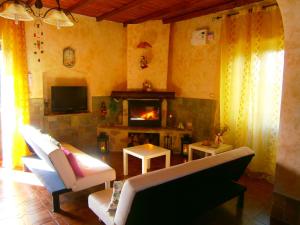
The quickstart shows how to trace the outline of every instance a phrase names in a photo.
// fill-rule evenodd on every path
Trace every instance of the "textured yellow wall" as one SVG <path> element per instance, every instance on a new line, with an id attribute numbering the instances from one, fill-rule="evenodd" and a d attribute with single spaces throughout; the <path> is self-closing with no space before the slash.
<path id="1" fill-rule="evenodd" d="M 126 32 L 120 23 L 104 22 L 97 23 L 91 18 L 75 15 L 79 22 L 74 28 L 70 28 L 58 30 L 53 26 L 43 25 L 45 36 L 45 52 L 39 64 L 33 53 L 33 23 L 26 22 L 26 30 L 29 68 L 32 76 L 31 98 L 43 98 L 43 76 L 54 82 L 61 77 L 73 79 L 85 79 L 89 86 L 91 95 L 109 95 L 112 89 L 126 88 L 126 79 L 128 79 L 128 88 L 140 88 L 144 79 L 149 79 L 155 88 L 165 89 L 168 84 L 169 88 L 176 90 L 176 96 L 211 99 L 218 98 L 219 80 L 219 42 L 220 26 L 219 22 L 212 21 L 212 15 L 176 23 L 170 29 L 169 25 L 163 25 L 159 22 L 149 22 L 139 25 L 128 25 L 128 39 L 126 44 Z M 278 154 L 275 185 L 276 191 L 295 199 L 300 200 L 300 112 L 300 24 L 300 0 L 278 0 L 282 12 L 285 32 L 285 68 L 280 130 L 280 148 Z M 193 47 L 190 43 L 192 31 L 202 27 L 207 27 L 214 32 L 215 40 L 207 45 Z M 148 41 L 153 47 L 151 51 L 152 58 L 148 69 L 140 70 L 139 65 L 140 49 L 135 48 L 139 41 Z M 76 51 L 76 65 L 72 69 L 62 66 L 62 48 L 72 46 Z M 170 58 L 168 57 L 169 51 L 169 35 L 171 31 Z M 126 71 L 126 45 L 128 50 L 127 59 L 127 74 Z M 168 83 L 167 74 L 169 66 Z"/>
<path id="2" fill-rule="evenodd" d="M 213 20 L 214 15 L 210 15 L 175 23 L 171 27 L 170 51 L 168 83 L 168 88 L 176 91 L 177 96 L 194 98 L 209 99 L 218 99 L 219 91 L 220 61 L 220 46 L 219 42 L 220 38 L 221 20 Z M 191 44 L 192 32 L 199 28 L 208 28 L 209 31 L 214 33 L 214 40 L 208 41 L 206 45 L 200 46 L 194 46 Z"/>
<path id="3" fill-rule="evenodd" d="M 42 29 L 44 33 L 44 53 L 41 57 L 41 62 L 37 62 L 37 57 L 33 54 L 34 50 L 33 39 L 34 29 L 33 22 L 26 22 L 26 34 L 28 58 L 29 70 L 32 74 L 31 98 L 43 98 L 47 87 L 43 87 L 43 82 L 45 84 L 76 83 L 80 80 L 85 80 L 88 85 L 90 96 L 110 95 L 111 89 L 118 89 L 122 87 L 126 88 L 126 30 L 121 24 L 107 21 L 97 22 L 92 18 L 78 15 L 74 15 L 78 21 L 73 28 L 63 28 L 59 30 L 55 27 L 43 23 Z M 62 57 L 63 49 L 69 46 L 76 50 L 76 65 L 72 68 L 68 68 L 62 65 Z"/>
<path id="4" fill-rule="evenodd" d="M 275 191 L 289 197 L 300 201 L 300 66 L 299 68 L 300 60 L 300 13 L 299 15 L 300 7 L 300 0 L 278 0 L 282 15 L 285 33 L 285 59 L 284 78 L 282 104 L 281 112 L 280 133 L 280 144 L 279 151 L 277 155 L 277 165 L 275 183 Z"/>
<path id="5" fill-rule="evenodd" d="M 161 21 L 150 21 L 141 24 L 133 25 L 128 25 L 127 30 L 127 85 L 128 89 L 133 89 L 142 88 L 142 84 L 145 80 L 149 80 L 152 84 L 154 89 L 166 89 L 167 87 L 168 53 L 169 55 L 169 36 L 170 26 L 161 23 Z M 145 52 L 149 60 L 149 67 L 141 70 L 139 62 L 140 58 Z M 137 48 L 137 45 L 142 41 L 146 41 L 152 45 L 152 48 L 146 49 Z"/>

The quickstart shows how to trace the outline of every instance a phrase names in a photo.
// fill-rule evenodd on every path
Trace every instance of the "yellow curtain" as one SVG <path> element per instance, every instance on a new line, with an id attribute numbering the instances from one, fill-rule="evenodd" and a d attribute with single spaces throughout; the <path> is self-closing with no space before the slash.
<path id="1" fill-rule="evenodd" d="M 242 11 L 237 15 L 224 18 L 222 26 L 221 45 L 221 81 L 220 104 L 220 122 L 229 126 L 230 130 L 224 138 L 229 143 L 233 143 L 235 147 L 244 146 L 248 146 L 252 148 L 256 154 L 249 167 L 251 171 L 269 175 L 268 177 L 273 178 L 275 173 L 276 153 L 278 145 L 278 140 L 280 109 L 282 87 L 284 54 L 283 26 L 280 12 L 278 7 L 271 7 L 265 10 L 257 8 L 251 12 L 247 11 Z"/>
<path id="2" fill-rule="evenodd" d="M 2 144 L 3 166 L 10 168 L 16 168 L 22 166 L 21 157 L 28 154 L 29 152 L 19 130 L 22 125 L 29 123 L 29 103 L 28 80 L 27 78 L 28 74 L 25 39 L 25 30 L 23 21 L 16 25 L 13 20 L 0 19 L 0 36 L 3 55 L 3 68 L 1 68 L 1 109 L 2 131 Z"/>

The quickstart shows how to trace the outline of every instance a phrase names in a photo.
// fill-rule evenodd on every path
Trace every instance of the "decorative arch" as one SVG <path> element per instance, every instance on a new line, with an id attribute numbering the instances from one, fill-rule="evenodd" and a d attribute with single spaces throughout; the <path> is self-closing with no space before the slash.
<path id="1" fill-rule="evenodd" d="M 296 0 L 287 1 L 285 0 L 277 0 L 281 11 L 284 26 L 285 40 L 285 58 L 284 73 L 283 90 L 280 125 L 280 144 L 279 151 L 277 155 L 277 165 L 275 183 L 275 191 L 286 195 L 294 199 L 300 200 L 300 121 L 300 69 L 299 65 L 300 59 L 300 24 L 296 21 L 300 21 L 299 9 L 300 11 L 300 1 Z"/>
<path id="2" fill-rule="evenodd" d="M 300 41 L 300 23 L 298 22 L 300 19 L 300 0 L 277 0 L 281 13 L 284 27 L 285 45 L 285 59 L 284 68 L 283 91 L 281 108 L 280 129 L 280 140 L 279 149 L 277 155 L 277 160 L 275 180 L 274 198 L 271 216 L 276 219 L 283 221 L 289 224 L 299 224 L 300 202 L 300 118 Z"/>

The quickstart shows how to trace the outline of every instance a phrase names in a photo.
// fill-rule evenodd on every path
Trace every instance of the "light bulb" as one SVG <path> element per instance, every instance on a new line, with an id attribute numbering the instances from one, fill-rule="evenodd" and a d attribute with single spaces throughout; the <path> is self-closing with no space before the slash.
<path id="1" fill-rule="evenodd" d="M 17 14 L 15 14 L 15 24 L 17 25 L 19 23 L 19 19 Z"/>
<path id="2" fill-rule="evenodd" d="M 58 19 L 57 22 L 57 29 L 60 29 L 62 27 L 60 25 L 60 21 Z"/>

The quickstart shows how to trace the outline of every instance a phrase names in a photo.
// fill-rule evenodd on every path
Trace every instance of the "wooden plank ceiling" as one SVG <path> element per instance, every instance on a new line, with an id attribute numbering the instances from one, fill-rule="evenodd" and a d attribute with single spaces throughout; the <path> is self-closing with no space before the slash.
<path id="1" fill-rule="evenodd" d="M 245 5 L 262 1 L 264 0 L 60 0 L 61 6 L 63 9 L 67 9 L 74 13 L 80 14 L 96 18 L 98 21 L 107 20 L 124 23 L 125 24 L 133 24 L 155 19 L 157 20 L 161 20 L 165 23 L 170 23 L 208 14 L 231 9 Z M 57 6 L 56 0 L 42 0 L 45 7 L 51 8 Z M 28 0 L 32 3 L 36 0 Z"/>

